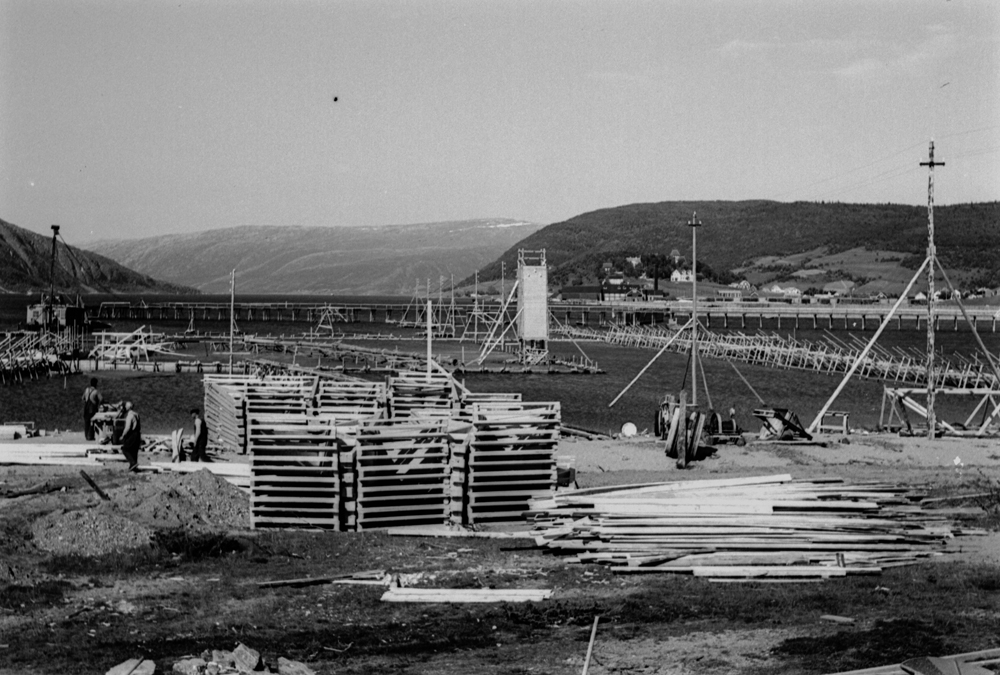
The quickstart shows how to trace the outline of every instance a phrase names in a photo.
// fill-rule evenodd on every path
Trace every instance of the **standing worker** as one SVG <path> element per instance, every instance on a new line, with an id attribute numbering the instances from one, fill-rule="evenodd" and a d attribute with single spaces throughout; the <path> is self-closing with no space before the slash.
<path id="1" fill-rule="evenodd" d="M 138 414 L 134 409 L 131 401 L 126 401 L 124 405 L 124 409 L 126 413 L 125 422 L 123 431 L 121 451 L 128 461 L 129 465 L 128 469 L 133 472 L 138 470 L 138 455 L 141 444 L 141 422 Z"/>
<path id="2" fill-rule="evenodd" d="M 100 406 L 103 402 L 103 397 L 97 388 L 98 378 L 91 378 L 90 384 L 85 390 L 83 394 L 83 400 L 84 406 L 83 410 L 84 424 L 85 440 L 94 442 L 95 438 L 92 419 L 98 411 Z"/>
<path id="3" fill-rule="evenodd" d="M 208 429 L 198 407 L 190 410 L 193 419 L 194 427 L 194 441 L 191 453 L 191 461 L 211 462 L 207 455 Z"/>

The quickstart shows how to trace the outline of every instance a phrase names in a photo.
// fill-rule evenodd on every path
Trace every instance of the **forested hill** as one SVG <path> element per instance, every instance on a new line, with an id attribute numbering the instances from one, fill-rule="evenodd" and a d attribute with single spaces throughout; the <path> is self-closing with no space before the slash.
<path id="1" fill-rule="evenodd" d="M 737 269 L 765 256 L 786 256 L 826 247 L 829 254 L 861 247 L 875 251 L 891 251 L 909 254 L 900 264 L 914 269 L 924 258 L 927 241 L 927 207 L 910 205 L 753 201 L 681 201 L 629 205 L 592 211 L 546 227 L 519 242 L 496 261 L 480 271 L 480 281 L 499 278 L 502 260 L 510 270 L 516 267 L 517 249 L 545 250 L 554 283 L 563 283 L 571 276 L 591 276 L 611 257 L 668 254 L 673 250 L 690 259 L 692 232 L 687 225 L 695 211 L 702 224 L 697 233 L 698 259 L 716 271 Z M 938 255 L 946 268 L 973 272 L 982 283 L 1000 284 L 1000 201 L 935 207 L 935 237 Z"/>
<path id="2" fill-rule="evenodd" d="M 192 293 L 198 292 L 188 287 L 161 282 L 133 271 L 101 255 L 68 246 L 60 239 L 58 242 L 54 269 L 55 287 L 58 292 L 79 293 Z M 40 292 L 49 288 L 52 244 L 50 238 L 0 220 L 0 293 Z"/>

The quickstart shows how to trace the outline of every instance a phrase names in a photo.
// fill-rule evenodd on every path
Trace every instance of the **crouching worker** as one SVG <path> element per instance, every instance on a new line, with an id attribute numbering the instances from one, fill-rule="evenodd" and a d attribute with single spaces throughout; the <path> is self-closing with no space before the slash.
<path id="1" fill-rule="evenodd" d="M 198 408 L 189 410 L 193 420 L 194 428 L 193 437 L 194 439 L 190 457 L 191 461 L 211 462 L 207 455 L 208 431 L 207 426 Z"/>
<path id="2" fill-rule="evenodd" d="M 141 445 L 141 422 L 138 414 L 134 409 L 131 401 L 125 401 L 124 408 L 126 414 L 123 432 L 121 449 L 122 453 L 126 458 L 129 464 L 129 471 L 138 471 L 138 455 Z"/>

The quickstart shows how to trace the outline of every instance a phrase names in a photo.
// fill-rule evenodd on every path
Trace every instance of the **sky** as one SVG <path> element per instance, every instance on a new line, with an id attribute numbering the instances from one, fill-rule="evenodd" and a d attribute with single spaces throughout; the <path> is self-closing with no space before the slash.
<path id="1" fill-rule="evenodd" d="M 759 199 L 927 204 L 927 145 L 935 141 L 935 204 L 993 201 L 1000 199 L 1000 3 L 995 0 L 665 0 L 565 1 L 542 0 L 306 1 L 218 0 L 0 0 L 0 218 L 46 235 L 55 223 L 71 245 L 103 238 L 130 238 L 247 225 L 370 226 L 500 217 L 552 224 L 591 210 L 638 202 Z"/>

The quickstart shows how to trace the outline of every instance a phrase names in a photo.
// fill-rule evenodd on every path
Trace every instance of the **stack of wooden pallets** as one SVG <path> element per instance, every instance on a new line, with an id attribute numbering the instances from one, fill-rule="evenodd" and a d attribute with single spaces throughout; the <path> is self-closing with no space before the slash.
<path id="1" fill-rule="evenodd" d="M 896 485 L 878 483 L 851 485 L 837 479 L 794 481 L 787 475 L 771 477 L 692 481 L 582 490 L 532 502 L 529 516 L 535 523 L 536 542 L 575 561 L 611 565 L 616 571 L 630 573 L 659 572 L 691 574 L 717 580 L 814 580 L 853 574 L 876 574 L 886 567 L 904 565 L 941 554 L 946 540 L 957 534 L 974 533 L 954 528 L 950 521 L 918 506 L 921 495 Z"/>
<path id="2" fill-rule="evenodd" d="M 352 525 L 341 516 L 346 501 L 342 483 L 351 483 L 349 474 L 345 482 L 343 473 L 350 474 L 350 451 L 346 449 L 342 452 L 334 424 L 324 419 L 297 414 L 273 415 L 252 414 L 248 417 L 251 481 L 251 527 L 285 526 L 314 527 L 339 530 Z"/>
<path id="3" fill-rule="evenodd" d="M 252 415 L 278 415 L 297 414 L 304 415 L 314 407 L 313 403 L 319 384 L 318 377 L 286 377 L 265 380 L 257 383 L 249 383 L 245 386 L 244 393 L 248 418 Z"/>
<path id="4" fill-rule="evenodd" d="M 330 381 L 309 376 L 266 378 L 206 378 L 206 418 L 230 447 L 240 448 L 244 437 L 251 456 L 252 525 L 352 529 L 459 522 L 467 524 L 520 519 L 531 498 L 553 494 L 556 482 L 554 454 L 560 430 L 560 411 L 558 403 L 522 403 L 519 394 L 472 394 L 447 375 L 404 372 L 383 383 Z"/>
<path id="5" fill-rule="evenodd" d="M 246 419 L 248 410 L 255 413 L 280 414 L 305 411 L 311 402 L 308 396 L 318 384 L 315 377 L 281 376 L 264 379 L 250 375 L 204 375 L 204 416 L 211 441 L 231 450 L 245 452 L 247 448 L 247 428 Z"/>
<path id="6" fill-rule="evenodd" d="M 522 403 L 507 401 L 476 403 L 472 405 L 472 428 L 462 443 L 454 446 L 451 462 L 452 472 L 452 519 L 470 526 L 493 521 L 519 520 L 533 498 L 554 496 L 556 481 L 556 465 L 554 456 L 560 432 L 560 407 L 558 403 Z"/>
<path id="7" fill-rule="evenodd" d="M 401 372 L 388 378 L 388 408 L 390 417 L 437 416 L 447 417 L 453 414 L 458 399 L 454 379 L 446 373 L 438 373 Z"/>
<path id="8" fill-rule="evenodd" d="M 204 417 L 209 433 L 209 440 L 228 449 L 242 452 L 246 451 L 245 384 L 253 378 L 236 376 L 204 375 Z"/>
<path id="9" fill-rule="evenodd" d="M 357 428 L 355 452 L 356 498 L 356 529 L 415 524 L 445 524 L 450 516 L 449 475 L 449 444 L 446 419 L 403 419 L 364 421 Z"/>
<path id="10" fill-rule="evenodd" d="M 458 420 L 471 424 L 473 416 L 473 409 L 476 404 L 484 405 L 489 404 L 499 409 L 507 408 L 515 409 L 520 406 L 522 399 L 521 393 L 501 393 L 479 392 L 462 391 L 458 408 L 453 417 Z"/>
<path id="11" fill-rule="evenodd" d="M 317 413 L 321 416 L 347 420 L 374 419 L 382 417 L 385 413 L 386 401 L 386 387 L 384 383 L 359 381 L 355 382 L 324 380 L 319 385 L 315 400 Z"/>

